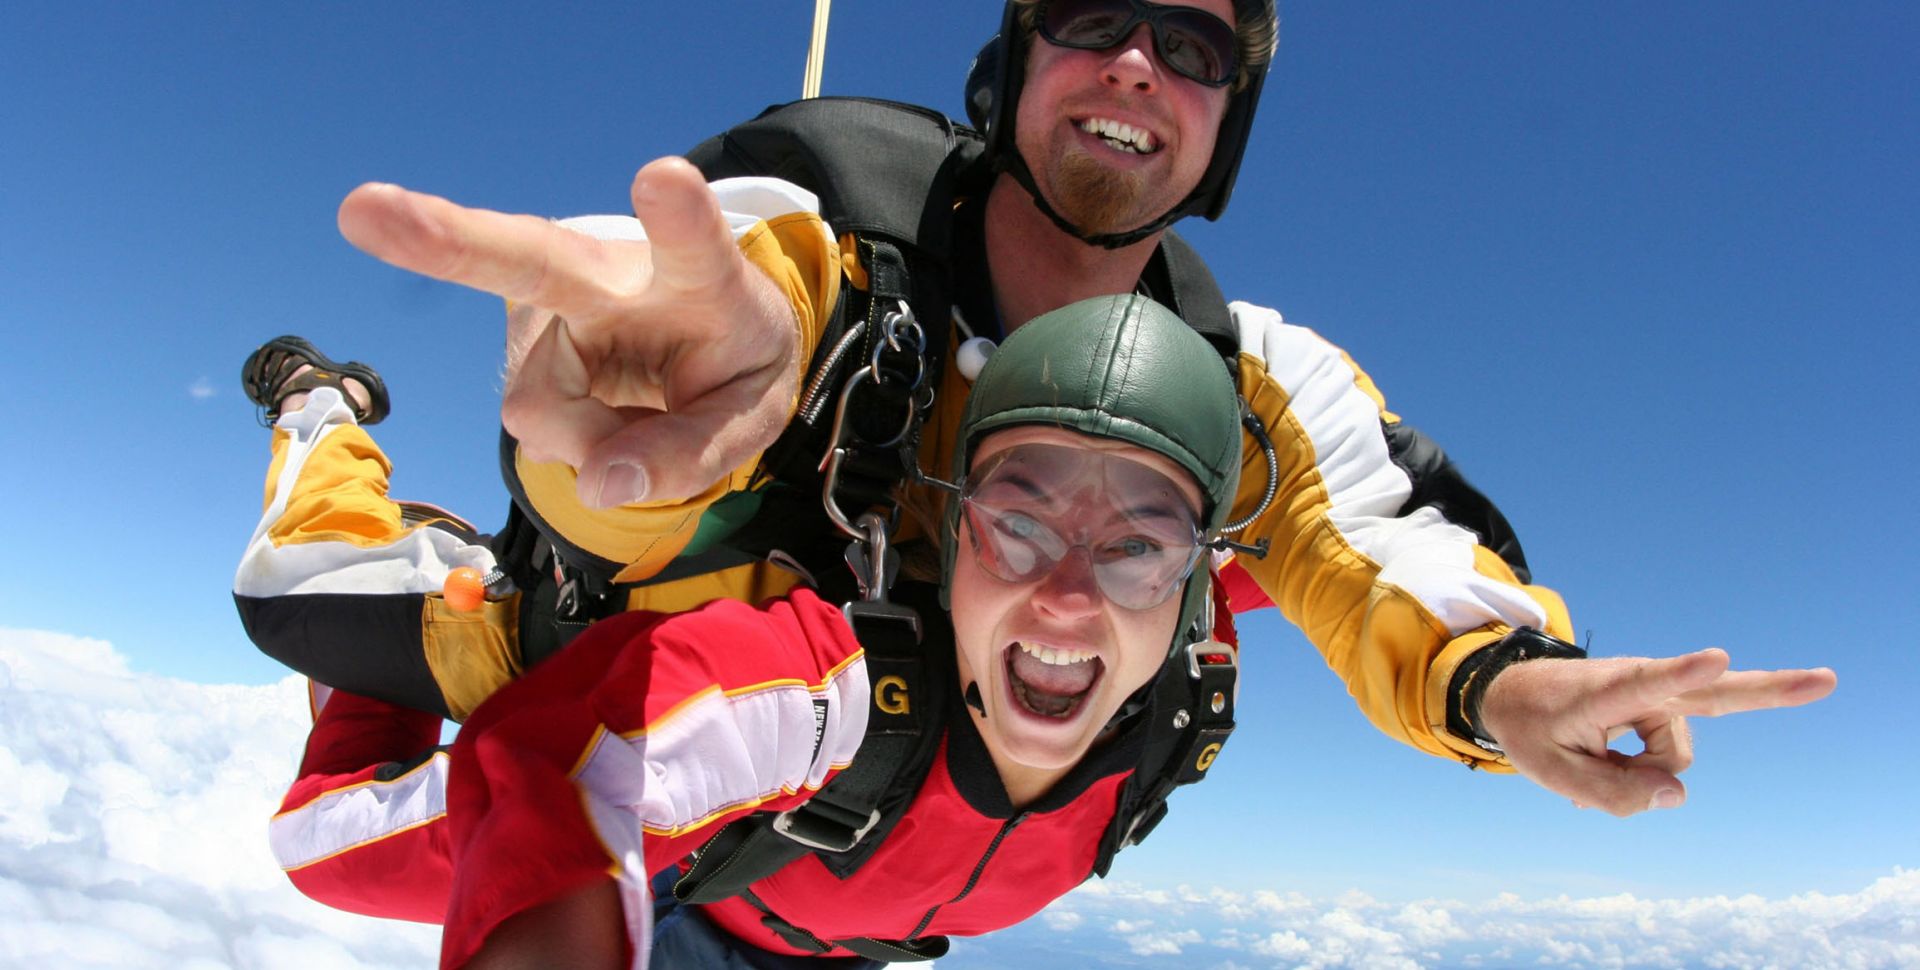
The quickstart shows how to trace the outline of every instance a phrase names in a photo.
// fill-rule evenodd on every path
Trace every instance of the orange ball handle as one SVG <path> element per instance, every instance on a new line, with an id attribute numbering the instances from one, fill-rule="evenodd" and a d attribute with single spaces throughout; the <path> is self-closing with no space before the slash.
<path id="1" fill-rule="evenodd" d="M 455 611 L 468 612 L 479 608 L 485 599 L 486 589 L 481 572 L 471 567 L 459 567 L 450 571 L 443 585 L 443 596 L 448 606 Z"/>

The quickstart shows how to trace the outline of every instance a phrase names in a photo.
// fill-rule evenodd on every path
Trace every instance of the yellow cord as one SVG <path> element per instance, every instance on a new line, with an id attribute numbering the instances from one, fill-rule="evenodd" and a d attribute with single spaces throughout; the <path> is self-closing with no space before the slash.
<path id="1" fill-rule="evenodd" d="M 829 16 L 830 0 L 815 0 L 815 11 L 812 35 L 803 83 L 803 98 L 814 98 L 818 96 L 823 72 L 827 29 Z"/>

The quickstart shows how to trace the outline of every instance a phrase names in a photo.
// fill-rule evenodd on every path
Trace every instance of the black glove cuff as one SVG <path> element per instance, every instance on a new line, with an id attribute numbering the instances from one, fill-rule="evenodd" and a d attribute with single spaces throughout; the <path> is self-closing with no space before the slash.
<path id="1" fill-rule="evenodd" d="M 1496 740 L 1480 726 L 1480 708 L 1487 687 L 1498 673 L 1514 663 L 1543 658 L 1586 659 L 1587 653 L 1582 648 L 1530 627 L 1520 627 L 1502 638 L 1473 653 L 1458 665 L 1449 685 L 1450 704 L 1447 715 L 1447 727 L 1454 735 L 1471 739 L 1482 748 L 1496 754 L 1505 754 Z"/>

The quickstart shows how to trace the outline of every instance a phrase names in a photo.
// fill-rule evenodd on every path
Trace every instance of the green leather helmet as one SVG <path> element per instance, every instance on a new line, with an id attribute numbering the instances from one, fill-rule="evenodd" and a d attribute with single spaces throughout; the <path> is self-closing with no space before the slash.
<path id="1" fill-rule="evenodd" d="M 1128 295 L 1088 299 L 1044 314 L 1017 328 L 985 364 L 974 383 L 960 425 L 952 472 L 955 481 L 965 478 L 978 444 L 991 432 L 1021 425 L 1046 425 L 1131 444 L 1166 456 L 1193 477 L 1205 500 L 1200 519 L 1207 539 L 1215 538 L 1228 518 L 1239 483 L 1242 451 L 1240 398 L 1226 363 L 1218 351 L 1168 308 L 1143 297 Z M 1174 647 L 1207 602 L 1209 572 L 1203 560 L 1186 582 Z M 960 501 L 949 501 L 945 512 L 942 599 L 946 603 L 956 556 Z"/>

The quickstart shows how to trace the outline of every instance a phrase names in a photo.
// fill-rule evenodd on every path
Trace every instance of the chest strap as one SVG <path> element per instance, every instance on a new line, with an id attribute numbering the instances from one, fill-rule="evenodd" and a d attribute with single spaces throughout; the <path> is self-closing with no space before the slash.
<path id="1" fill-rule="evenodd" d="M 1142 842 L 1168 813 L 1168 799 L 1177 787 L 1203 781 L 1235 726 L 1234 710 L 1237 676 L 1237 656 L 1234 647 L 1212 640 L 1190 643 L 1184 648 L 1183 665 L 1170 665 L 1155 682 L 1149 716 L 1154 719 L 1139 766 L 1123 787 L 1119 807 L 1101 842 L 1093 871 L 1104 879 L 1120 849 Z"/>
<path id="2" fill-rule="evenodd" d="M 839 878 L 846 878 L 870 857 L 909 807 L 933 761 L 942 735 L 946 698 L 952 675 L 947 665 L 930 662 L 920 647 L 924 632 L 919 612 L 900 602 L 860 600 L 847 604 L 843 611 L 862 649 L 870 684 L 868 725 L 856 759 L 818 792 L 797 807 L 781 813 L 756 813 L 728 824 L 696 852 L 672 891 L 683 904 L 707 904 L 738 896 L 765 912 L 763 922 L 794 946 L 824 953 L 836 945 L 862 956 L 892 962 L 935 959 L 946 952 L 946 939 L 937 936 L 903 941 L 860 939 L 827 941 L 773 914 L 751 891 L 751 885 L 811 853 Z"/>

